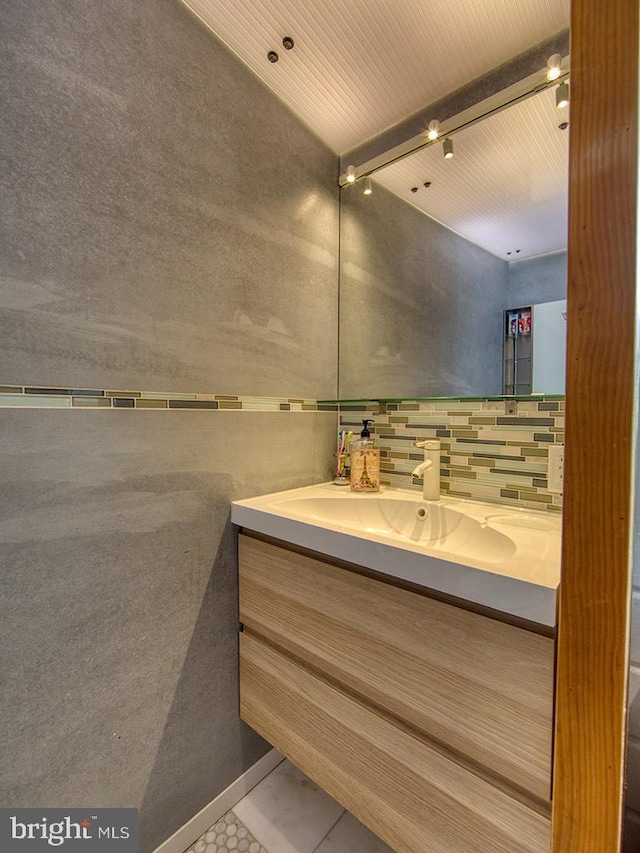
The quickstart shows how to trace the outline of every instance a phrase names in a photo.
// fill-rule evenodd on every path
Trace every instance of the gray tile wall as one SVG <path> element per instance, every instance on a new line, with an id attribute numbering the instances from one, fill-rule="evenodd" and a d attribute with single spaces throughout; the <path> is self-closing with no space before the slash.
<path id="1" fill-rule="evenodd" d="M 2 803 L 13 806 L 125 806 L 141 808 L 141 853 L 152 850 L 265 753 L 267 745 L 239 720 L 237 704 L 237 595 L 235 539 L 229 520 L 229 500 L 329 479 L 336 415 L 329 413 L 129 411 L 95 412 L 0 410 L 0 539 L 2 551 L 0 645 L 3 651 L 0 786 Z"/>
<path id="2" fill-rule="evenodd" d="M 508 264 L 477 247 L 375 184 L 372 196 L 364 196 L 357 185 L 341 191 L 340 376 L 340 398 L 356 398 L 495 395 L 502 392 L 502 314 L 507 296 Z"/>
<path id="3" fill-rule="evenodd" d="M 513 308 L 566 299 L 567 291 L 567 252 L 560 252 L 526 260 L 511 262 L 509 266 L 509 274 L 508 295 L 506 308 Z"/>
<path id="4" fill-rule="evenodd" d="M 336 395 L 338 160 L 175 0 L 109 0 L 89 6 L 84 0 L 56 0 L 36 5 L 6 0 L 0 30 L 0 384 L 316 398 Z M 240 723 L 237 709 L 235 552 L 228 517 L 230 499 L 329 478 L 337 416 L 314 412 L 71 411 L 0 410 L 0 527 L 3 663 L 1 800 L 8 805 L 124 805 L 141 807 L 141 853 L 156 847 L 266 751 L 267 745 Z"/>
<path id="5" fill-rule="evenodd" d="M 105 0 L 88 8 L 85 0 L 54 0 L 36 7 L 18 0 L 3 2 L 0 50 L 0 194 L 0 383 L 130 388 L 326 398 L 336 394 L 337 157 L 301 126 L 298 120 L 176 0 Z"/>

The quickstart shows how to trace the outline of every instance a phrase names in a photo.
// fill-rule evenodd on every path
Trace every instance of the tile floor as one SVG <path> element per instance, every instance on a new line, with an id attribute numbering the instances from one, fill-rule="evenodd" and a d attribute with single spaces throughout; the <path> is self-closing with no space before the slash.
<path id="1" fill-rule="evenodd" d="M 391 849 L 285 759 L 228 813 L 189 847 L 186 853 L 282 853 L 394 853 Z"/>

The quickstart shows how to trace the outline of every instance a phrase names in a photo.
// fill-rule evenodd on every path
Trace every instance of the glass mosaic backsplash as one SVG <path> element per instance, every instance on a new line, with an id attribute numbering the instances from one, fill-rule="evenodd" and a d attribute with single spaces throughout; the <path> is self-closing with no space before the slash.
<path id="1" fill-rule="evenodd" d="M 550 493 L 547 488 L 548 447 L 552 444 L 564 444 L 564 397 L 541 396 L 532 398 L 410 400 L 389 402 L 357 401 L 340 403 L 340 429 L 359 433 L 363 418 L 373 419 L 372 434 L 376 434 L 381 450 L 381 482 L 387 485 L 420 490 L 423 485 L 410 474 L 424 457 L 423 450 L 414 446 L 416 440 L 438 437 L 441 441 L 441 490 L 443 494 L 559 512 L 562 507 L 562 496 Z"/>

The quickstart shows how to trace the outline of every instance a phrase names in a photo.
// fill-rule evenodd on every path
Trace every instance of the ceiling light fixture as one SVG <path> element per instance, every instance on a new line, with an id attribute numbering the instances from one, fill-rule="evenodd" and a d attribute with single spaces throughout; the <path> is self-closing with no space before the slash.
<path id="1" fill-rule="evenodd" d="M 356 170 L 353 165 L 349 165 L 346 170 L 346 181 L 349 183 L 354 183 L 356 179 Z"/>
<path id="2" fill-rule="evenodd" d="M 560 109 L 565 108 L 569 105 L 569 84 L 565 81 L 557 86 L 555 94 L 556 103 L 556 107 Z"/>
<path id="3" fill-rule="evenodd" d="M 558 79 L 562 72 L 562 58 L 560 54 L 554 54 L 547 60 L 547 80 L 552 81 Z"/>
<path id="4" fill-rule="evenodd" d="M 453 142 L 451 138 L 447 137 L 443 142 L 443 151 L 445 159 L 451 159 L 454 155 L 454 151 Z"/>
<path id="5" fill-rule="evenodd" d="M 428 140 L 434 141 L 438 138 L 439 134 L 439 129 L 440 125 L 438 120 L 433 120 L 429 122 L 427 136 Z"/>
<path id="6" fill-rule="evenodd" d="M 371 195 L 372 193 L 372 188 L 371 181 L 369 177 L 365 177 L 363 181 L 363 194 L 366 195 Z"/>

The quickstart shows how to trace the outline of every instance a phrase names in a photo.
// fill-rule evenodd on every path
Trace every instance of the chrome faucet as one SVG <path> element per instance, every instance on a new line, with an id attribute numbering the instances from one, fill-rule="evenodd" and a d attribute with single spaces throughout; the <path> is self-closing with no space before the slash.
<path id="1" fill-rule="evenodd" d="M 440 441 L 437 439 L 427 439 L 427 440 L 415 442 L 415 446 L 424 448 L 425 461 L 421 463 L 412 471 L 412 476 L 422 478 L 423 482 L 423 500 L 439 500 L 440 496 Z"/>

